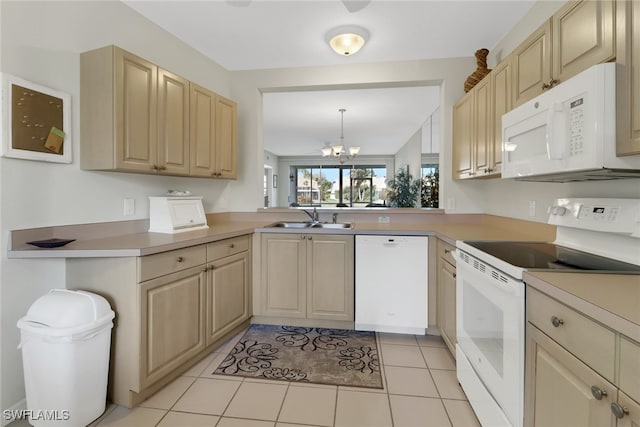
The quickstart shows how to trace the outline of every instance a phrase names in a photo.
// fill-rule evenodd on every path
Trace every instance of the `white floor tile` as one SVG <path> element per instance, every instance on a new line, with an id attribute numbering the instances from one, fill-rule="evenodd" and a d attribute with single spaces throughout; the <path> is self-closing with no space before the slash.
<path id="1" fill-rule="evenodd" d="M 162 427 L 215 427 L 219 420 L 218 416 L 205 415 L 180 412 L 168 412 L 162 420 L 157 426 Z"/>
<path id="2" fill-rule="evenodd" d="M 149 427 L 155 426 L 168 411 L 156 409 L 139 407 L 132 409 L 119 406 L 114 410 L 97 425 L 100 427 Z"/>
<path id="3" fill-rule="evenodd" d="M 305 387 L 291 385 L 288 390 L 279 416 L 277 421 L 284 422 L 306 424 L 322 426 L 333 426 L 336 401 L 336 396 L 337 390 L 329 388 Z"/>
<path id="4" fill-rule="evenodd" d="M 172 409 L 176 411 L 215 415 L 222 415 L 231 400 L 235 394 L 241 383 L 234 381 L 227 381 L 215 379 L 198 378 L 178 401 Z"/>
<path id="5" fill-rule="evenodd" d="M 183 376 L 178 378 L 140 404 L 140 407 L 143 407 L 169 410 L 178 400 L 197 378 Z"/>
<path id="6" fill-rule="evenodd" d="M 248 382 L 243 382 L 237 392 L 224 414 L 225 417 L 243 418 L 274 421 L 276 420 L 284 399 L 288 385 L 256 383 Z"/>

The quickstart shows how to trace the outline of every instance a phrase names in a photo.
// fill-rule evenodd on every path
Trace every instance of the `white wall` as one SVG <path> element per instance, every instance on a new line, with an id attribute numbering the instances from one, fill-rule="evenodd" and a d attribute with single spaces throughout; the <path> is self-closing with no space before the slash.
<path id="1" fill-rule="evenodd" d="M 422 139 L 422 129 L 420 128 L 408 140 L 395 155 L 395 170 L 388 170 L 389 176 L 394 176 L 398 169 L 408 165 L 409 167 L 409 172 L 414 179 L 420 178 L 421 159 Z"/>
<path id="2" fill-rule="evenodd" d="M 279 194 L 283 192 L 287 193 L 287 187 L 285 186 L 288 182 L 288 172 L 285 172 L 286 177 L 281 176 L 278 166 L 279 157 L 273 153 L 265 150 L 264 155 L 264 165 L 271 168 L 272 178 L 267 184 L 269 191 L 269 195 L 270 207 L 279 206 L 278 203 Z M 278 176 L 274 179 L 278 180 L 276 189 L 272 186 L 274 180 L 273 176 Z"/>
<path id="3" fill-rule="evenodd" d="M 348 89 L 370 84 L 390 84 L 399 83 L 420 85 L 426 82 L 435 85 L 441 85 L 441 121 L 440 125 L 443 150 L 441 156 L 443 164 L 451 164 L 451 107 L 464 94 L 463 85 L 466 78 L 475 68 L 475 58 L 469 57 L 402 62 L 280 69 L 242 71 L 232 72 L 231 96 L 242 107 L 241 124 L 238 131 L 240 139 L 254 148 L 239 156 L 243 171 L 248 172 L 242 176 L 245 181 L 236 183 L 243 186 L 243 192 L 248 196 L 241 199 L 234 199 L 231 204 L 231 210 L 248 211 L 258 206 L 262 198 L 261 189 L 261 181 L 263 165 L 262 118 L 262 92 L 292 90 L 314 89 L 330 87 Z M 475 189 L 476 184 L 464 185 L 451 181 L 451 173 L 441 173 L 441 191 L 450 195 L 456 202 L 456 210 L 449 211 L 480 212 L 479 202 L 482 198 Z M 279 204 L 283 203 L 281 194 Z"/>
<path id="4" fill-rule="evenodd" d="M 169 189 L 187 189 L 204 196 L 206 211 L 226 210 L 229 204 L 228 183 L 203 179 L 160 177 L 141 175 L 83 171 L 79 170 L 79 53 L 110 44 L 116 44 L 151 61 L 225 96 L 230 96 L 229 72 L 145 19 L 119 1 L 93 2 L 13 2 L 1 1 L 0 5 L 1 31 L 0 35 L 1 45 L 0 70 L 71 95 L 73 154 L 73 163 L 69 165 L 0 158 L 0 192 L 2 199 L 0 210 L 0 266 L 1 342 L 0 357 L 1 409 L 10 409 L 23 404 L 24 390 L 20 352 L 16 349 L 20 338 L 15 324 L 36 298 L 52 288 L 65 286 L 64 260 L 7 260 L 8 230 L 54 225 L 111 221 L 148 217 L 148 196 L 163 194 Z M 135 199 L 135 217 L 123 217 L 123 201 L 125 197 Z"/>

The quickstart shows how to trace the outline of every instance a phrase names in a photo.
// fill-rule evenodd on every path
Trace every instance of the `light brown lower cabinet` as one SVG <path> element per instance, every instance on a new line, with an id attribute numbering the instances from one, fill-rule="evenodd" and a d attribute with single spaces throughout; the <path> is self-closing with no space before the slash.
<path id="1" fill-rule="evenodd" d="M 246 235 L 219 241 L 141 257 L 103 258 L 78 258 L 66 260 L 67 288 L 94 291 L 108 299 L 116 314 L 112 338 L 108 395 L 111 401 L 122 406 L 133 407 L 163 387 L 205 356 L 216 345 L 248 324 L 250 316 L 250 270 L 251 236 Z"/>
<path id="2" fill-rule="evenodd" d="M 528 287 L 527 295 L 526 359 L 525 378 L 525 427 L 633 427 L 640 426 L 640 385 L 636 382 L 640 375 L 640 344 L 544 294 Z"/>
<path id="3" fill-rule="evenodd" d="M 455 346 L 457 342 L 456 335 L 456 268 L 455 259 L 452 254 L 455 249 L 452 245 L 438 239 L 437 248 L 438 253 L 437 286 L 437 322 L 442 338 L 453 356 L 455 357 Z"/>
<path id="4" fill-rule="evenodd" d="M 352 235 L 306 234 L 282 233 L 263 233 L 261 237 L 261 250 L 260 315 L 265 316 L 273 316 L 289 318 L 347 321 L 354 322 L 354 239 Z"/>

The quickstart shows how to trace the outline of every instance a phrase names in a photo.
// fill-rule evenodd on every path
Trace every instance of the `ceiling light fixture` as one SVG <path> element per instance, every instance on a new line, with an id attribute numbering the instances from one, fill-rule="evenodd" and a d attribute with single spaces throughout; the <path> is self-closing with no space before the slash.
<path id="1" fill-rule="evenodd" d="M 346 109 L 342 108 L 338 110 L 341 114 L 341 128 L 340 143 L 338 144 L 324 146 L 321 150 L 323 157 L 332 156 L 338 160 L 343 165 L 346 160 L 351 160 L 360 152 L 360 147 L 348 147 L 347 150 L 349 154 L 347 155 L 345 150 L 344 139 L 344 113 Z"/>
<path id="2" fill-rule="evenodd" d="M 329 31 L 326 36 L 326 40 L 333 50 L 337 53 L 343 56 L 348 56 L 356 53 L 361 49 L 369 38 L 369 34 L 367 30 L 358 26 L 341 26 Z"/>

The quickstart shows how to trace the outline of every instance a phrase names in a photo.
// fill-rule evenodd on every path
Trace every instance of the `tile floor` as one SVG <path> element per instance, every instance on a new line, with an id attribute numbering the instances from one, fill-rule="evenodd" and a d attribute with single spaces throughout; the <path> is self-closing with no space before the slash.
<path id="1" fill-rule="evenodd" d="M 297 426 L 360 427 L 386 426 L 405 427 L 475 427 L 479 424 L 456 379 L 454 361 L 440 337 L 378 333 L 378 345 L 381 350 L 384 390 L 290 383 L 211 374 L 242 335 L 237 335 L 183 375 L 134 409 L 129 409 L 112 405 L 98 422 L 91 425 L 97 427 L 143 427 L 147 426 L 170 427 L 192 427 L 205 426 L 228 427 L 293 427 Z"/>

